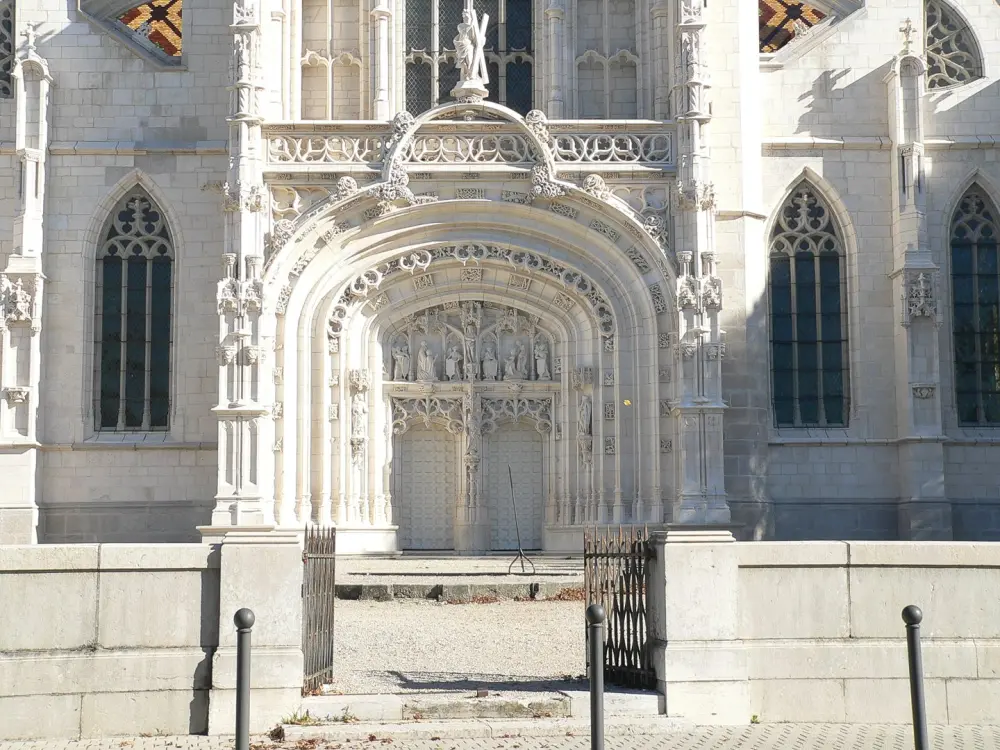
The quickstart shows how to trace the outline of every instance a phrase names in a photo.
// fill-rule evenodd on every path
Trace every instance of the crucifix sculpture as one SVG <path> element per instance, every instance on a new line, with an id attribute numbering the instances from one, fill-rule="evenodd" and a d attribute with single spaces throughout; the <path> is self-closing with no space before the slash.
<path id="1" fill-rule="evenodd" d="M 903 34 L 904 42 L 903 55 L 911 55 L 913 42 L 912 37 L 916 30 L 911 19 L 907 18 L 899 30 Z"/>
<path id="2" fill-rule="evenodd" d="M 486 32 L 489 16 L 485 13 L 480 20 L 473 6 L 473 0 L 466 0 L 465 7 L 462 13 L 462 21 L 458 26 L 458 33 L 454 40 L 456 52 L 456 67 L 460 70 L 461 78 L 450 94 L 457 99 L 482 99 L 489 95 L 486 85 L 489 81 L 485 56 Z"/>

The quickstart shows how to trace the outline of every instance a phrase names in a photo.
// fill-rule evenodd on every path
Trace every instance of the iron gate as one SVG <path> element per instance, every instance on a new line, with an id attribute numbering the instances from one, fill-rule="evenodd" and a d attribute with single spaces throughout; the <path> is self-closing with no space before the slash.
<path id="1" fill-rule="evenodd" d="M 304 693 L 314 692 L 332 677 L 334 664 L 334 629 L 336 528 L 307 527 L 304 539 L 303 559 L 304 567 L 302 592 L 303 618 Z"/>
<path id="2" fill-rule="evenodd" d="M 598 603 L 605 608 L 605 682 L 618 686 L 652 690 L 656 688 L 656 675 L 652 663 L 648 636 L 649 628 L 646 599 L 648 587 L 649 563 L 652 554 L 647 529 L 619 528 L 585 529 L 584 538 L 585 587 L 587 604 Z"/>

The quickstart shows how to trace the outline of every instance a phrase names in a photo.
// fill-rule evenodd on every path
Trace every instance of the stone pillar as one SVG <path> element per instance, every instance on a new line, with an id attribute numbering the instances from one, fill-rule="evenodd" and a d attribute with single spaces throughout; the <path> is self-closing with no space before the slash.
<path id="1" fill-rule="evenodd" d="M 37 542 L 37 441 L 44 276 L 42 272 L 43 226 L 46 184 L 46 158 L 48 146 L 48 98 L 52 80 L 46 61 L 36 53 L 34 25 L 25 24 L 26 47 L 15 59 L 12 73 L 16 111 L 15 152 L 21 171 L 20 203 L 13 221 L 12 249 L 0 278 L 0 473 L 6 490 L 0 500 L 0 544 L 32 544 Z"/>
<path id="2" fill-rule="evenodd" d="M 710 528 L 687 529 L 673 525 L 666 531 L 653 532 L 650 539 L 656 556 L 650 563 L 650 582 L 648 602 L 653 659 L 659 691 L 664 697 L 666 715 L 704 724 L 745 724 L 750 716 L 749 676 L 746 652 L 740 640 L 738 608 L 738 549 L 729 530 Z"/>
<path id="3" fill-rule="evenodd" d="M 565 10 L 562 0 L 549 0 L 544 12 L 546 23 L 546 38 L 549 50 L 546 93 L 546 113 L 549 118 L 558 119 L 564 117 L 564 91 L 568 83 L 566 75 L 565 54 Z"/>
<path id="4" fill-rule="evenodd" d="M 250 732 L 266 732 L 284 717 L 295 712 L 301 703 L 303 673 L 301 588 L 303 581 L 303 567 L 298 534 L 294 532 L 275 532 L 271 526 L 227 532 L 221 539 L 220 581 L 218 630 L 219 646 L 213 658 L 209 713 L 209 735 L 232 734 L 234 730 L 236 683 L 236 632 L 233 620 L 236 611 L 243 607 L 251 608 L 256 618 L 252 633 L 251 702 Z"/>
<path id="5" fill-rule="evenodd" d="M 925 64 L 920 50 L 913 50 L 915 26 L 908 20 L 900 30 L 904 37 L 904 48 L 885 77 L 889 106 L 889 121 L 893 144 L 891 183 L 893 187 L 893 236 L 894 252 L 893 289 L 901 304 L 899 325 L 894 328 L 899 476 L 898 538 L 908 540 L 948 540 L 952 538 L 951 508 L 944 491 L 944 441 L 940 392 L 940 351 L 939 330 L 942 320 L 939 308 L 941 276 L 939 267 L 934 263 L 927 236 L 923 133 Z"/>
<path id="6" fill-rule="evenodd" d="M 281 412 L 273 407 L 274 386 L 270 360 L 272 339 L 265 340 L 266 323 L 263 318 L 263 285 L 261 280 L 265 197 L 261 177 L 261 109 L 265 99 L 261 61 L 260 5 L 247 0 L 238 0 L 233 8 L 230 101 L 229 174 L 222 188 L 224 225 L 223 276 L 217 288 L 217 308 L 219 316 L 219 402 L 214 411 L 219 421 L 219 462 L 216 503 L 212 516 L 213 535 L 228 526 L 271 524 L 275 520 L 272 493 L 274 416 Z"/>
<path id="7" fill-rule="evenodd" d="M 378 5 L 370 12 L 374 27 L 375 76 L 374 80 L 373 119 L 385 121 L 390 120 L 393 114 L 390 96 L 390 72 L 392 64 L 390 41 L 390 36 L 393 14 L 386 0 L 378 0 Z"/>
<path id="8" fill-rule="evenodd" d="M 708 97 L 706 10 L 701 0 L 679 0 L 672 108 L 677 122 L 678 160 L 677 182 L 673 195 L 677 256 L 680 266 L 676 298 L 678 307 L 678 336 L 674 349 L 674 397 L 668 405 L 678 439 L 675 448 L 676 491 L 671 520 L 680 523 L 728 523 L 731 517 L 725 494 L 723 467 L 721 365 L 725 352 L 719 320 L 722 303 L 722 284 L 715 271 L 714 233 L 715 223 L 715 193 L 710 177 L 706 130 L 711 119 Z"/>
<path id="9" fill-rule="evenodd" d="M 372 383 L 369 369 L 354 369 L 349 371 L 350 398 L 348 402 L 350 424 L 350 458 L 351 464 L 350 479 L 350 503 L 349 518 L 351 522 L 370 526 L 372 521 L 369 482 L 368 448 L 369 444 L 369 395 Z"/>
<path id="10" fill-rule="evenodd" d="M 671 36 L 670 21 L 670 7 L 667 0 L 661 0 L 653 4 L 651 11 L 652 21 L 651 47 L 653 56 L 653 118 L 660 120 L 670 119 L 670 80 L 671 76 L 669 40 Z"/>

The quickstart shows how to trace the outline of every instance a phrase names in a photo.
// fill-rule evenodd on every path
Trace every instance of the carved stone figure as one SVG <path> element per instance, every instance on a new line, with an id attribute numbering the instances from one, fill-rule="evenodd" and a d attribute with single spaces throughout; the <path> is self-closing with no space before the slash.
<path id="1" fill-rule="evenodd" d="M 465 355 L 465 375 L 469 380 L 479 378 L 479 374 L 476 370 L 476 340 L 474 332 L 467 331 L 464 339 Z"/>
<path id="2" fill-rule="evenodd" d="M 588 395 L 584 395 L 581 400 L 578 413 L 578 431 L 581 436 L 586 435 L 591 435 L 592 413 L 592 398 Z"/>
<path id="3" fill-rule="evenodd" d="M 423 341 L 418 352 L 417 367 L 417 379 L 421 381 L 437 381 L 435 370 L 437 356 L 430 352 L 427 341 Z"/>
<path id="4" fill-rule="evenodd" d="M 368 409 L 364 393 L 358 392 L 353 395 L 351 404 L 352 426 L 352 438 L 363 438 L 366 434 Z"/>
<path id="5" fill-rule="evenodd" d="M 463 358 L 460 346 L 452 346 L 449 350 L 446 362 L 446 374 L 448 379 L 453 381 L 462 379 L 462 366 Z"/>
<path id="6" fill-rule="evenodd" d="M 485 349 L 482 362 L 483 379 L 487 381 L 496 381 L 498 376 L 498 369 L 499 365 L 494 348 L 489 344 Z"/>
<path id="7" fill-rule="evenodd" d="M 516 371 L 518 378 L 523 379 L 527 378 L 527 354 L 525 346 L 523 342 L 519 342 L 517 346 Z"/>
<path id="8" fill-rule="evenodd" d="M 394 370 L 393 379 L 397 381 L 408 381 L 410 376 L 410 354 L 408 345 L 404 343 L 401 346 L 393 348 L 392 355 L 394 362 Z"/>
<path id="9" fill-rule="evenodd" d="M 551 380 L 551 376 L 548 365 L 548 352 L 546 344 L 542 341 L 538 341 L 534 347 L 534 355 L 538 380 L 547 381 Z"/>
<path id="10" fill-rule="evenodd" d="M 3 288 L 0 288 L 0 311 L 7 322 L 22 322 L 31 320 L 32 297 L 29 292 L 25 290 L 22 279 L 18 279 L 12 283 L 3 278 Z"/>
<path id="11" fill-rule="evenodd" d="M 512 347 L 505 361 L 503 379 L 506 380 L 515 380 L 520 378 L 517 364 L 518 350 Z"/>
<path id="12" fill-rule="evenodd" d="M 456 52 L 456 66 L 460 72 L 460 80 L 451 93 L 457 98 L 465 96 L 486 96 L 485 85 L 489 82 L 488 71 L 485 59 L 486 32 L 489 16 L 485 13 L 480 21 L 477 16 L 477 12 L 471 7 L 471 3 L 462 13 L 462 21 L 458 26 L 458 33 L 454 40 Z"/>

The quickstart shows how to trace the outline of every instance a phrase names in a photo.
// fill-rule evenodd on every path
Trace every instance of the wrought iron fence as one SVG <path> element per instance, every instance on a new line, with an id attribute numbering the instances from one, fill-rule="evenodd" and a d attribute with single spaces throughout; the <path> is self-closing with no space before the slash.
<path id="1" fill-rule="evenodd" d="M 336 528 L 308 527 L 305 532 L 303 556 L 304 567 L 302 596 L 303 614 L 304 692 L 309 693 L 315 691 L 332 677 L 334 662 L 335 583 Z"/>
<path id="2" fill-rule="evenodd" d="M 604 678 L 609 684 L 640 689 L 656 689 L 656 677 L 652 662 L 648 637 L 649 629 L 646 598 L 648 589 L 649 563 L 652 552 L 646 528 L 605 528 L 584 530 L 585 589 L 588 604 L 598 603 L 604 607 L 606 613 L 604 654 L 605 658 Z M 588 644 L 588 670 L 590 649 Z"/>

